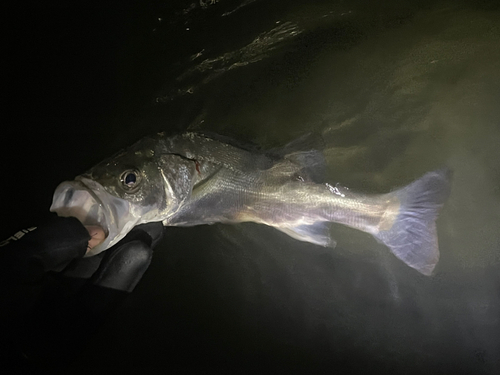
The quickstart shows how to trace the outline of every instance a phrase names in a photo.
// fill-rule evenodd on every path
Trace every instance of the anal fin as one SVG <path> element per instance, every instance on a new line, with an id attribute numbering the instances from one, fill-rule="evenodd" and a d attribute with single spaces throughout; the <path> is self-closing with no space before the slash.
<path id="1" fill-rule="evenodd" d="M 311 225 L 303 225 L 292 227 L 293 226 L 275 227 L 275 228 L 290 236 L 291 237 L 300 241 L 308 242 L 322 246 L 334 248 L 336 245 L 336 241 L 330 237 L 330 227 L 328 222 L 317 222 Z"/>

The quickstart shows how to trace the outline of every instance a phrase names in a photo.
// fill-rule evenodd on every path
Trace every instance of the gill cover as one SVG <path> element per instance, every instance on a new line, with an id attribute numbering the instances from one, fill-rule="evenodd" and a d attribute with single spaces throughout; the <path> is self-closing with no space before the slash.
<path id="1" fill-rule="evenodd" d="M 162 221 L 166 221 L 171 216 L 176 213 L 185 201 L 191 196 L 194 185 L 197 180 L 196 175 L 196 165 L 194 161 L 175 154 L 163 154 L 159 161 L 159 167 L 162 172 L 167 199 L 167 208 Z"/>

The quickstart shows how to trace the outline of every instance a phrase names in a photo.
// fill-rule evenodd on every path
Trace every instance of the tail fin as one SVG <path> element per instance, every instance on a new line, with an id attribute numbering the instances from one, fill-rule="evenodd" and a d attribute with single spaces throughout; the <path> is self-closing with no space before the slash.
<path id="1" fill-rule="evenodd" d="M 400 209 L 395 222 L 389 230 L 382 230 L 374 236 L 380 241 L 390 248 L 393 254 L 408 265 L 425 275 L 430 275 L 439 259 L 439 252 L 435 221 L 442 206 L 449 195 L 451 186 L 451 170 L 444 168 L 426 174 L 407 186 L 394 192 L 400 201 Z"/>

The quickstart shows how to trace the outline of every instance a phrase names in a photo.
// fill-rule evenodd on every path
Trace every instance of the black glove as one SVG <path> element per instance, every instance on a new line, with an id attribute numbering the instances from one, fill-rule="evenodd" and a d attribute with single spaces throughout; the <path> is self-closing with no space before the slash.
<path id="1" fill-rule="evenodd" d="M 164 228 L 160 221 L 137 226 L 123 238 L 120 242 L 109 249 L 93 257 L 76 259 L 65 268 L 61 275 L 66 278 L 68 283 L 76 284 L 77 289 L 83 283 L 127 292 L 131 292 L 135 287 L 147 269 L 151 261 L 153 250 L 163 237 Z"/>
<path id="2" fill-rule="evenodd" d="M 139 225 L 130 232 L 118 244 L 94 257 L 84 258 L 90 236 L 86 228 L 75 218 L 55 217 L 32 231 L 19 231 L 23 235 L 18 239 L 13 235 L 10 241 L 2 241 L 4 246 L 0 247 L 0 272 L 2 284 L 24 282 L 33 282 L 38 280 L 49 271 L 59 272 L 68 278 L 74 278 L 81 279 L 85 282 L 92 277 L 92 284 L 124 291 L 131 292 L 143 275 L 150 263 L 152 255 L 152 250 L 163 237 L 164 226 L 159 222 Z"/>
<path id="3" fill-rule="evenodd" d="M 74 259 L 83 257 L 87 249 L 88 242 L 91 238 L 86 228 L 75 218 L 53 217 L 45 223 L 34 229 L 20 231 L 8 239 L 2 242 L 0 249 L 0 267 L 2 284 L 7 283 L 32 282 L 40 279 L 46 272 L 62 270 L 70 262 Z"/>
<path id="4" fill-rule="evenodd" d="M 44 273 L 50 280 L 44 283 L 43 295 L 25 314 L 19 314 L 19 309 L 14 311 L 15 316 L 8 320 L 5 337 L 10 351 L 5 352 L 20 372 L 30 368 L 34 373 L 43 370 L 50 372 L 63 369 L 91 339 L 94 332 L 106 318 L 135 287 L 150 264 L 154 247 L 163 238 L 164 226 L 160 223 L 150 223 L 137 226 L 126 237 L 113 247 L 93 257 L 83 258 L 90 236 L 84 226 L 75 218 L 56 218 L 46 225 L 26 234 L 23 238 L 0 248 L 0 252 L 6 265 L 10 262 L 10 276 L 18 274 L 17 278 L 10 278 L 10 284 L 36 280 Z M 7 287 L 11 294 L 19 295 L 13 288 Z"/>

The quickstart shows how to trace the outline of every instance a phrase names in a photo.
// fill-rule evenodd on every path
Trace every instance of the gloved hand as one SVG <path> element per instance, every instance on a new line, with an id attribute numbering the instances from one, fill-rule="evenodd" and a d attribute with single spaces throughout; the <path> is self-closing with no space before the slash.
<path id="1" fill-rule="evenodd" d="M 54 217 L 37 227 L 22 230 L 0 243 L 0 263 L 2 284 L 8 283 L 37 282 L 47 271 L 61 271 L 71 260 L 83 257 L 92 238 L 86 228 L 75 218 Z"/>
<path id="2" fill-rule="evenodd" d="M 160 241 L 163 238 L 164 228 L 160 221 L 137 226 L 124 238 L 118 243 L 109 249 L 93 257 L 83 258 L 76 259 L 65 268 L 61 274 L 65 278 L 85 280 L 92 285 L 127 292 L 132 292 L 151 262 L 152 254 L 152 250 Z M 92 246 L 92 240 L 99 237 L 99 233 L 89 241 L 89 245 Z M 93 233 L 92 227 L 88 232 Z"/>
<path id="3" fill-rule="evenodd" d="M 60 272 L 68 277 L 88 279 L 97 272 L 91 281 L 94 284 L 129 292 L 131 292 L 149 265 L 152 255 L 152 250 L 162 238 L 164 227 L 160 222 L 140 225 L 136 227 L 121 241 L 111 248 L 93 257 L 83 258 L 88 249 L 97 245 L 104 240 L 104 231 L 98 226 L 85 227 L 75 218 L 55 217 L 33 230 L 18 231 L 19 236 L 13 236 L 2 242 L 0 249 L 0 270 L 2 284 L 16 282 L 31 282 L 36 281 L 49 271 Z"/>
<path id="4" fill-rule="evenodd" d="M 9 280 L 1 286 L 8 293 L 2 292 L 2 299 L 6 296 L 5 306 L 11 306 L 8 300 L 9 296 L 18 299 L 23 288 L 12 287 L 16 284 L 30 285 L 44 277 L 51 281 L 45 282 L 41 298 L 26 312 L 21 313 L 19 306 L 30 305 L 17 300 L 17 308 L 12 308 L 12 314 L 7 314 L 4 337 L 13 352 L 4 352 L 23 372 L 26 366 L 49 371 L 56 368 L 60 369 L 69 363 L 91 339 L 93 333 L 105 319 L 135 287 L 146 271 L 151 261 L 153 250 L 163 236 L 164 228 L 161 223 L 150 223 L 137 226 L 121 241 L 111 248 L 93 257 L 83 258 L 88 246 L 95 246 L 100 241 L 98 228 L 86 228 L 75 218 L 56 218 L 32 231 L 28 231 L 20 238 L 9 242 L 0 248 L 0 265 L 2 269 L 2 281 Z"/>

